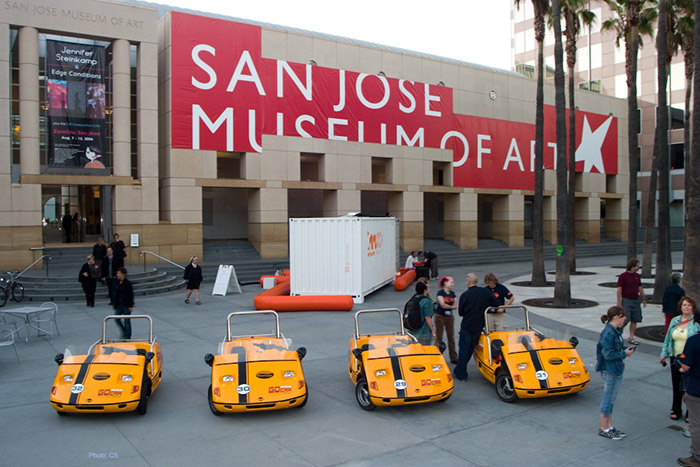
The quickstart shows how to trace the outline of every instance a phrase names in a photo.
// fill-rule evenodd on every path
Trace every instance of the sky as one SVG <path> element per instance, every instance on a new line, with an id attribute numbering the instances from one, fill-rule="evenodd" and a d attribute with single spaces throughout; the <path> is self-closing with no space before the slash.
<path id="1" fill-rule="evenodd" d="M 333 1 L 322 0 L 150 0 L 150 2 L 270 23 L 351 38 L 460 60 L 503 69 L 511 69 L 511 30 L 510 11 L 513 0 L 444 0 L 434 3 L 424 0 L 354 0 L 345 4 Z"/>

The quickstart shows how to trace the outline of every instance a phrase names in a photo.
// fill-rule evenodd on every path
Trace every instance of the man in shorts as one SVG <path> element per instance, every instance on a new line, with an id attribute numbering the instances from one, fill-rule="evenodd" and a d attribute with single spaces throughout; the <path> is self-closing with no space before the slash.
<path id="1" fill-rule="evenodd" d="M 642 322 L 642 305 L 646 308 L 647 302 L 643 289 L 640 276 L 637 272 L 640 266 L 638 258 L 633 258 L 628 261 L 625 272 L 618 277 L 617 286 L 617 305 L 625 309 L 628 318 L 630 322 L 629 331 L 629 343 L 633 345 L 638 345 L 639 343 L 635 338 L 635 334 L 637 323 Z"/>

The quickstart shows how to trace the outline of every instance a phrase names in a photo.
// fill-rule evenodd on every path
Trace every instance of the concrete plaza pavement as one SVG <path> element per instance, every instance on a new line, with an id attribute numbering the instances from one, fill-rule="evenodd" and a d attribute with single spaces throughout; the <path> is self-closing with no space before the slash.
<path id="1" fill-rule="evenodd" d="M 447 402 L 363 411 L 355 401 L 354 388 L 347 374 L 347 344 L 354 329 L 354 310 L 402 306 L 412 291 L 396 292 L 390 285 L 368 296 L 364 304 L 356 305 L 353 312 L 301 312 L 280 314 L 282 332 L 293 341 L 292 347 L 304 346 L 309 350 L 303 365 L 310 393 L 308 405 L 301 409 L 215 417 L 209 410 L 206 395 L 211 370 L 203 361 L 204 353 L 214 353 L 225 334 L 225 317 L 231 311 L 253 309 L 252 302 L 260 287 L 244 285 L 242 294 L 213 298 L 210 284 L 202 284 L 202 306 L 184 304 L 184 292 L 136 298 L 136 313 L 150 314 L 154 320 L 154 332 L 162 346 L 165 361 L 164 380 L 151 399 L 145 417 L 131 413 L 58 417 L 47 400 L 56 370 L 54 355 L 75 344 L 85 349 L 101 335 L 102 319 L 112 311 L 102 299 L 94 309 L 75 302 L 59 303 L 58 325 L 62 334 L 51 339 L 34 335 L 16 342 L 22 364 L 18 364 L 11 349 L 0 350 L 0 439 L 2 466 L 69 465 L 73 466 L 280 465 L 318 466 L 431 465 L 650 466 L 676 465 L 676 458 L 688 456 L 689 439 L 681 434 L 686 423 L 669 420 L 671 393 L 669 369 L 658 365 L 660 344 L 642 340 L 637 353 L 627 360 L 624 381 L 615 406 L 614 425 L 629 435 L 616 442 L 597 436 L 602 380 L 594 371 L 596 341 L 603 326 L 598 318 L 615 302 L 615 289 L 596 285 L 615 280 L 625 262 L 624 256 L 580 259 L 577 267 L 596 274 L 572 276 L 572 296 L 600 302 L 596 307 L 566 310 L 530 308 L 532 324 L 550 337 L 565 338 L 575 334 L 580 340 L 578 351 L 592 373 L 589 387 L 577 395 L 518 401 L 510 405 L 500 401 L 493 388 L 470 361 L 468 382 L 456 381 L 453 395 Z M 465 290 L 465 274 L 493 271 L 515 293 L 517 303 L 527 298 L 551 296 L 553 288 L 512 287 L 509 282 L 529 279 L 530 263 L 451 268 L 440 272 L 455 277 L 457 295 Z M 664 323 L 658 304 L 645 307 L 642 326 Z M 681 267 L 681 253 L 674 253 L 674 266 Z M 432 297 L 437 291 L 437 281 L 432 281 Z M 27 305 L 8 302 L 7 307 Z M 548 261 L 548 272 L 555 267 Z"/>

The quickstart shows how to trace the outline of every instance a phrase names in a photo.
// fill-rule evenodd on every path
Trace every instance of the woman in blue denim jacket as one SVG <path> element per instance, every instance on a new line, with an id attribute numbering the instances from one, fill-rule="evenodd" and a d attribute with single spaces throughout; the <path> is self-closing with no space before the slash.
<path id="1" fill-rule="evenodd" d="M 681 382 L 680 363 L 677 358 L 682 352 L 687 339 L 700 331 L 700 325 L 697 324 L 696 319 L 697 314 L 695 301 L 687 296 L 683 296 L 678 302 L 678 307 L 679 315 L 671 319 L 665 338 L 660 355 L 660 363 L 666 367 L 666 358 L 670 356 L 671 371 L 673 394 L 673 399 L 670 418 L 676 420 L 680 418 L 682 414 L 682 398 L 684 393 L 681 389 Z"/>
<path id="2" fill-rule="evenodd" d="M 624 370 L 624 359 L 629 356 L 635 351 L 635 347 L 625 348 L 623 344 L 622 329 L 626 323 L 625 310 L 617 305 L 608 309 L 607 314 L 601 316 L 601 321 L 606 325 L 601 334 L 597 346 L 597 358 L 596 371 L 600 371 L 604 384 L 604 390 L 600 408 L 600 424 L 599 435 L 611 439 L 621 439 L 627 435 L 613 427 L 612 422 L 613 406 L 622 381 L 622 377 Z"/>

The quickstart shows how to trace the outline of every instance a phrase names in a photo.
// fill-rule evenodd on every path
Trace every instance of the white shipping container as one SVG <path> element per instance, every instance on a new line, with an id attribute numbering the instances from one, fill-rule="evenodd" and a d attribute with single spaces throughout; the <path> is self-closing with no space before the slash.
<path id="1" fill-rule="evenodd" d="M 381 218 L 363 217 L 340 217 L 336 218 L 289 218 L 290 278 L 290 295 L 352 295 L 354 303 L 363 303 L 366 295 L 394 280 L 396 271 L 396 238 L 397 226 L 396 219 L 392 217 Z"/>

